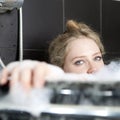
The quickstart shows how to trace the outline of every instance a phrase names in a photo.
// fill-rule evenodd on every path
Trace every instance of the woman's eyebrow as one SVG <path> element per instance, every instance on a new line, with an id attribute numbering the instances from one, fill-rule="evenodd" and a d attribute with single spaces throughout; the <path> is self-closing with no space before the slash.
<path id="1" fill-rule="evenodd" d="M 87 56 L 77 56 L 71 59 L 72 62 L 74 59 L 82 58 L 85 58 Z"/>
<path id="2" fill-rule="evenodd" d="M 101 54 L 101 52 L 97 52 L 92 55 L 94 56 L 100 54 Z"/>
<path id="3" fill-rule="evenodd" d="M 82 58 L 86 58 L 86 56 L 82 55 L 84 56 L 77 56 L 71 59 L 72 62 L 74 59 Z M 101 52 L 97 52 L 92 55 L 94 56 L 100 54 L 101 56 Z"/>

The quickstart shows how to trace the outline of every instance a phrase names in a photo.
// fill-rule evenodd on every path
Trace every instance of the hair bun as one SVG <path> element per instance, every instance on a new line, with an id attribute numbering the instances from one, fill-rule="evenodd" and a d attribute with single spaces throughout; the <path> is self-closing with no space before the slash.
<path id="1" fill-rule="evenodd" d="M 66 28 L 68 32 L 76 30 L 79 30 L 79 26 L 78 23 L 73 20 L 68 20 L 66 24 Z"/>

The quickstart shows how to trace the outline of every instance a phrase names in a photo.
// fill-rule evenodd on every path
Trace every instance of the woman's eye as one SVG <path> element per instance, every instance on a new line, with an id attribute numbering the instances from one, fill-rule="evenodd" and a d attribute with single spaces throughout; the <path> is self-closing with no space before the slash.
<path id="1" fill-rule="evenodd" d="M 97 56 L 93 59 L 96 61 L 101 61 L 102 59 L 102 57 L 101 56 Z"/>
<path id="2" fill-rule="evenodd" d="M 80 65 L 84 64 L 84 61 L 83 60 L 79 60 L 74 63 L 76 65 Z"/>

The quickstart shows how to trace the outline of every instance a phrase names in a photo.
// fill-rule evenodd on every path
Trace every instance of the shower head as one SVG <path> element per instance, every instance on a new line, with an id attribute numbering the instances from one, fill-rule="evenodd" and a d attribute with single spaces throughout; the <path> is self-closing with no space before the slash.
<path id="1" fill-rule="evenodd" d="M 10 11 L 14 9 L 15 8 L 20 9 L 18 8 L 22 7 L 24 0 L 0 0 L 0 13 L 3 13 L 10 10 Z"/>

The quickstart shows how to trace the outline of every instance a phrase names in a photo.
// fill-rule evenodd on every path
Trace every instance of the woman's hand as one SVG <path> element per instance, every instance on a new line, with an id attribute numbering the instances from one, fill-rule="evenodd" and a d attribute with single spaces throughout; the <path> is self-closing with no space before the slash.
<path id="1" fill-rule="evenodd" d="M 29 60 L 25 60 L 21 62 L 15 62 L 8 64 L 9 65 L 5 67 L 7 68 L 4 68 L 1 74 L 0 84 L 3 85 L 7 83 L 9 80 L 10 82 L 10 87 L 14 86 L 14 85 L 19 83 L 22 84 L 23 88 L 27 90 L 28 90 L 33 87 L 36 88 L 45 86 L 44 85 L 46 80 L 49 79 L 53 79 L 53 80 L 60 76 L 64 73 L 62 69 L 56 66 L 48 64 L 44 62 L 35 61 Z"/>

